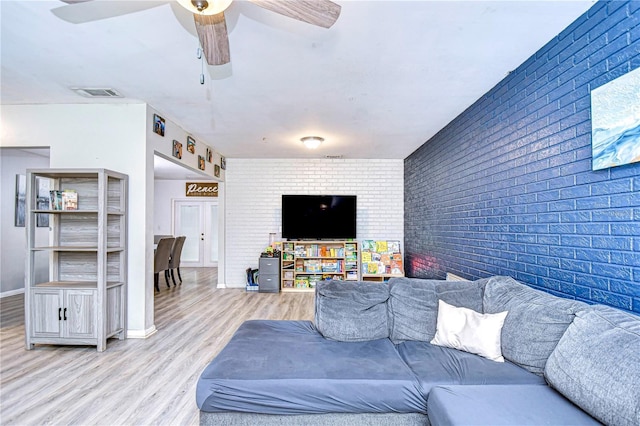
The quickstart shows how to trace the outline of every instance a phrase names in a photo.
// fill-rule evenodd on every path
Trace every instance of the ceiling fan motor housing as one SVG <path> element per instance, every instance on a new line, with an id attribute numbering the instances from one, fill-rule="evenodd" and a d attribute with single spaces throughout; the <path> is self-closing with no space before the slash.
<path id="1" fill-rule="evenodd" d="M 192 0 L 191 2 L 196 9 L 200 12 L 201 12 L 208 8 L 209 4 L 208 1 L 204 0 Z"/>

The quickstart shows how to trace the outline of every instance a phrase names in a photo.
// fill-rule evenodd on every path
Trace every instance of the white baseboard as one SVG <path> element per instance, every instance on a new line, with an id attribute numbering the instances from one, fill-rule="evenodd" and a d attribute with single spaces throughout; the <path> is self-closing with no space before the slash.
<path id="1" fill-rule="evenodd" d="M 470 281 L 457 275 L 449 272 L 447 272 L 446 275 L 446 280 L 451 281 Z"/>
<path id="2" fill-rule="evenodd" d="M 20 288 L 22 289 L 17 289 L 4 292 L 0 293 L 0 298 L 8 297 L 11 296 L 19 294 L 23 294 L 25 292 L 24 288 Z"/>
<path id="3" fill-rule="evenodd" d="M 153 326 L 145 330 L 127 330 L 127 338 L 134 339 L 145 339 L 151 336 L 157 332 L 155 325 L 153 325 Z"/>
<path id="4" fill-rule="evenodd" d="M 216 288 L 220 288 L 222 289 L 227 288 L 226 284 L 224 283 L 218 283 Z"/>

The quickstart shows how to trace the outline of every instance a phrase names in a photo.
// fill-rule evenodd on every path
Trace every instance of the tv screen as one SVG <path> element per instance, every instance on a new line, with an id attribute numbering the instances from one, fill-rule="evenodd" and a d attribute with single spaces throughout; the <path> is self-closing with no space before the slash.
<path id="1" fill-rule="evenodd" d="M 293 240 L 310 239 L 345 239 L 356 238 L 356 195 L 282 195 L 282 237 Z"/>

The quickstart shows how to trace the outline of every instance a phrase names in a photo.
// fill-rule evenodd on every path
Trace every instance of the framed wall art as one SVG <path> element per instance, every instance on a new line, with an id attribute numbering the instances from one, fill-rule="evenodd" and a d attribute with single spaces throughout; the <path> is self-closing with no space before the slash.
<path id="1" fill-rule="evenodd" d="M 211 163 L 212 161 L 213 154 L 212 153 L 212 149 L 208 147 L 206 149 L 206 156 L 207 162 Z"/>
<path id="2" fill-rule="evenodd" d="M 165 133 L 165 121 L 163 118 L 156 114 L 154 114 L 153 119 L 153 132 L 159 135 L 164 137 Z"/>
<path id="3" fill-rule="evenodd" d="M 221 169 L 225 170 L 226 168 L 226 159 L 223 155 L 221 158 L 221 162 L 220 165 Z"/>
<path id="4" fill-rule="evenodd" d="M 179 159 L 182 159 L 182 143 L 176 140 L 173 140 L 173 148 L 172 152 L 173 156 Z"/>
<path id="5" fill-rule="evenodd" d="M 591 91 L 592 135 L 592 169 L 597 170 L 624 165 L 640 161 L 640 67 Z"/>
<path id="6" fill-rule="evenodd" d="M 205 159 L 204 157 L 199 155 L 198 158 L 198 168 L 201 170 L 205 170 Z"/>
<path id="7" fill-rule="evenodd" d="M 214 164 L 214 176 L 216 177 L 220 177 L 220 166 L 216 164 L 215 166 Z"/>
<path id="8" fill-rule="evenodd" d="M 14 227 L 25 227 L 26 198 L 26 176 L 18 174 L 16 177 L 15 207 Z"/>
<path id="9" fill-rule="evenodd" d="M 187 151 L 193 154 L 195 154 L 195 150 L 196 142 L 194 138 L 190 136 L 188 136 L 187 139 Z"/>

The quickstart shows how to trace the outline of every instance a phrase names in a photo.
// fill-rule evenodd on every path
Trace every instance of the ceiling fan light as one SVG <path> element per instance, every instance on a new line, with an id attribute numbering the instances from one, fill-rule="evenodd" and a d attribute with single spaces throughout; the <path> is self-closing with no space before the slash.
<path id="1" fill-rule="evenodd" d="M 216 0 L 200 1 L 182 0 L 178 0 L 178 3 L 185 8 L 193 13 L 197 14 L 212 15 L 218 14 L 222 12 L 228 8 L 232 1 L 233 0 Z M 203 10 L 199 10 L 200 7 Z"/>
<path id="2" fill-rule="evenodd" d="M 324 138 L 316 136 L 309 136 L 301 138 L 301 142 L 308 148 L 311 149 L 315 149 L 319 147 L 320 145 L 324 140 Z"/>

